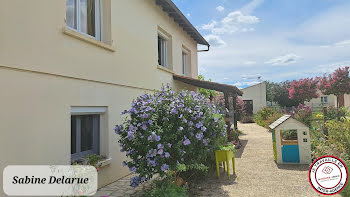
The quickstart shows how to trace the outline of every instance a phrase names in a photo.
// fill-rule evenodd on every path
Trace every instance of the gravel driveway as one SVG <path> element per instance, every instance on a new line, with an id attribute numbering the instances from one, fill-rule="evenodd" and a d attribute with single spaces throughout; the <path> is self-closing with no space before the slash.
<path id="1" fill-rule="evenodd" d="M 236 154 L 236 176 L 232 176 L 230 181 L 222 170 L 220 180 L 214 175 L 210 178 L 205 180 L 197 185 L 193 191 L 195 196 L 256 196 L 260 197 L 265 196 L 296 196 L 300 197 L 309 196 L 322 196 L 312 189 L 308 180 L 308 165 L 278 165 L 273 161 L 272 140 L 271 133 L 254 123 L 250 124 L 238 124 L 239 129 L 245 134 L 240 137 L 243 146 Z"/>

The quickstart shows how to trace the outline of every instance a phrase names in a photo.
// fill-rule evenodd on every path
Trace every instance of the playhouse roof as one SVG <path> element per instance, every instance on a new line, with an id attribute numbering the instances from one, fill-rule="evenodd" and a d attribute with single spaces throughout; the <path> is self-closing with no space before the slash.
<path id="1" fill-rule="evenodd" d="M 291 117 L 293 116 L 290 115 L 285 115 L 283 116 L 274 122 L 270 125 L 269 124 L 269 128 L 274 129 L 287 120 Z"/>

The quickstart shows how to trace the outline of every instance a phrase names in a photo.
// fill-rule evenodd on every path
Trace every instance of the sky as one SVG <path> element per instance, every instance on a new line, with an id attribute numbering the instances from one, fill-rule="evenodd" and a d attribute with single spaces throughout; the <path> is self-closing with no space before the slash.
<path id="1" fill-rule="evenodd" d="M 210 52 L 198 52 L 198 59 L 199 73 L 216 82 L 235 85 L 241 88 L 249 86 L 266 80 L 278 82 L 309 77 L 321 76 L 325 73 L 329 73 L 340 67 L 350 65 L 350 0 L 345 0 L 172 0 L 203 36 L 211 45 Z M 205 47 L 199 45 L 199 49 Z"/>

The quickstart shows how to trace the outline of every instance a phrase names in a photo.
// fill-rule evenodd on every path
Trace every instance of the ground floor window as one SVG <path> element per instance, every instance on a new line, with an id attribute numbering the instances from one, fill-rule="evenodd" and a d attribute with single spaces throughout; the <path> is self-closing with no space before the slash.
<path id="1" fill-rule="evenodd" d="M 94 115 L 72 115 L 71 118 L 71 154 L 72 160 L 76 160 L 86 155 L 91 154 L 99 154 L 99 147 L 100 125 L 100 117 L 99 113 Z"/>

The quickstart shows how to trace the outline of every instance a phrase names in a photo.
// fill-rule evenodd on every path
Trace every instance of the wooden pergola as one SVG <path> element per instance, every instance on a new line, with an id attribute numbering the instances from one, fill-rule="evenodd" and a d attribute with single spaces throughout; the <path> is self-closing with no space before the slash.
<path id="1" fill-rule="evenodd" d="M 234 117 L 234 129 L 236 130 L 238 129 L 237 124 L 237 116 L 238 116 L 236 108 L 237 108 L 237 96 L 242 96 L 243 92 L 236 87 L 236 86 L 224 84 L 208 81 L 201 80 L 188 77 L 182 75 L 178 75 L 174 74 L 173 77 L 174 80 L 180 81 L 187 84 L 202 88 L 214 90 L 224 93 L 225 107 L 225 108 L 229 110 L 232 109 L 234 112 L 233 119 Z M 230 121 L 232 118 L 229 113 L 226 113 L 225 120 L 227 127 L 227 135 L 229 142 L 231 139 L 231 121 Z M 230 106 L 229 98 L 232 97 L 233 99 L 232 106 Z"/>

